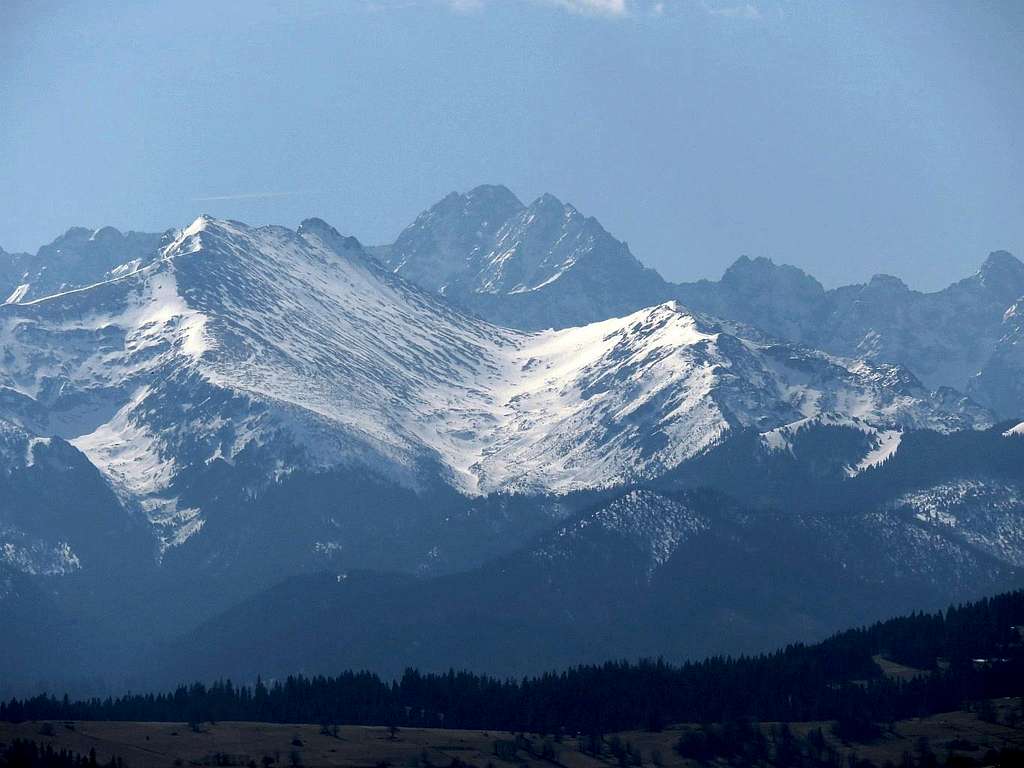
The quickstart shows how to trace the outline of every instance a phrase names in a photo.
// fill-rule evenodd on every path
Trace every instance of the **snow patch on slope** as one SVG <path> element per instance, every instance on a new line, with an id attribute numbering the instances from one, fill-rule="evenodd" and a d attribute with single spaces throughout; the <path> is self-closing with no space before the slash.
<path id="1" fill-rule="evenodd" d="M 760 434 L 760 438 L 763 445 L 771 452 L 793 452 L 794 440 L 800 432 L 818 426 L 844 427 L 857 430 L 871 437 L 872 446 L 858 462 L 845 468 L 846 476 L 853 478 L 868 469 L 882 464 L 896 453 L 902 440 L 903 430 L 898 428 L 888 429 L 871 425 L 860 418 L 831 413 L 823 413 L 812 417 L 803 419 Z"/>
<path id="2" fill-rule="evenodd" d="M 608 530 L 617 532 L 626 536 L 646 553 L 650 561 L 650 573 L 667 562 L 686 539 L 710 528 L 710 521 L 704 516 L 693 512 L 684 505 L 653 493 L 634 490 L 622 498 L 602 508 L 593 518 L 595 522 Z"/>
<path id="3" fill-rule="evenodd" d="M 549 559 L 560 557 L 573 546 L 574 542 L 594 531 L 600 530 L 618 535 L 637 548 L 647 561 L 647 577 L 651 577 L 656 570 L 667 563 L 683 543 L 693 536 L 710 529 L 711 521 L 704 515 L 693 511 L 684 503 L 650 491 L 634 490 L 604 506 L 592 514 L 581 518 L 556 530 L 534 554 Z"/>
<path id="4" fill-rule="evenodd" d="M 1024 488 L 1004 481 L 971 479 L 933 485 L 905 494 L 894 502 L 895 508 L 908 510 L 919 521 L 947 530 L 1004 561 L 1024 567 Z"/>
<path id="5" fill-rule="evenodd" d="M 695 320 L 671 303 L 620 318 L 562 331 L 549 331 L 523 337 L 514 348 L 505 350 L 505 377 L 496 390 L 497 405 L 488 447 L 471 466 L 483 489 L 536 487 L 564 491 L 576 488 L 608 486 L 625 480 L 633 474 L 652 476 L 707 447 L 730 427 L 720 408 L 708 398 L 715 384 L 717 360 L 708 353 L 718 336 L 699 329 Z M 647 442 L 649 428 L 660 432 L 658 452 Z"/>
<path id="6" fill-rule="evenodd" d="M 30 284 L 25 283 L 17 286 L 4 302 L 6 304 L 16 304 L 21 302 L 28 292 Z"/>
<path id="7" fill-rule="evenodd" d="M 847 469 L 847 473 L 850 477 L 854 477 L 867 469 L 878 466 L 894 455 L 898 449 L 902 439 L 902 431 L 897 429 L 883 430 L 876 433 L 876 446 L 854 466 Z"/>
<path id="8" fill-rule="evenodd" d="M 78 556 L 67 542 L 61 541 L 50 543 L 31 538 L 16 529 L 0 528 L 0 562 L 28 575 L 51 576 L 64 576 L 81 569 L 81 564 Z"/>
<path id="9" fill-rule="evenodd" d="M 769 450 L 775 452 L 780 452 L 784 451 L 792 453 L 794 440 L 800 432 L 817 426 L 838 427 L 845 427 L 853 429 L 869 434 L 874 434 L 878 431 L 858 418 L 834 413 L 816 413 L 816 414 L 800 419 L 760 434 L 761 443 Z"/>

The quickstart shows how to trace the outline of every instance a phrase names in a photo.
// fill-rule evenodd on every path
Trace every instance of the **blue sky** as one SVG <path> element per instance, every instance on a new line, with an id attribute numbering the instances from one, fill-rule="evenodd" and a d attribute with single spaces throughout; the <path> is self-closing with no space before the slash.
<path id="1" fill-rule="evenodd" d="M 508 184 L 525 201 L 547 190 L 595 217 L 670 280 L 716 277 L 739 255 L 766 256 L 808 269 L 828 285 L 863 280 L 880 271 L 897 274 L 916 287 L 933 289 L 972 272 L 991 249 L 1006 248 L 1024 257 L 1024 88 L 1024 2 L 838 2 L 786 0 L 390 0 L 62 3 L 9 1 L 0 6 L 0 247 L 31 251 L 74 224 L 155 230 L 187 224 L 201 211 L 255 223 L 295 224 L 314 214 L 369 243 L 390 241 L 418 212 L 449 192 L 487 182 Z"/>

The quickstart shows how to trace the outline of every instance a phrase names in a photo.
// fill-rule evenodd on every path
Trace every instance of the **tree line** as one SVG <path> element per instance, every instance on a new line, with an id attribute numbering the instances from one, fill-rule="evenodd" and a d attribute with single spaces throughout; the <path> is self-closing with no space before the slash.
<path id="1" fill-rule="evenodd" d="M 88 757 L 64 748 L 57 749 L 51 744 L 40 744 L 32 740 L 14 739 L 10 745 L 0 745 L 0 768 L 125 768 L 120 757 L 111 757 L 107 763 L 97 761 L 95 749 L 90 749 Z"/>
<path id="2" fill-rule="evenodd" d="M 794 644 L 776 652 L 754 656 L 718 657 L 675 665 L 660 660 L 614 661 L 514 680 L 451 670 L 443 675 L 408 669 L 399 679 L 389 682 L 370 672 L 344 672 L 336 676 L 291 676 L 286 679 L 239 686 L 228 680 L 179 686 L 175 691 L 73 701 L 48 694 L 0 702 L 0 720 L 104 720 L 194 722 L 231 720 L 396 725 L 560 733 L 601 733 L 638 728 L 657 729 L 672 722 L 783 721 L 836 720 L 851 733 L 882 723 L 957 709 L 965 702 L 1024 693 L 1024 591 L 1017 591 L 931 613 L 918 613 L 843 632 L 815 645 Z M 885 677 L 873 659 L 876 654 L 922 671 L 911 680 Z"/>

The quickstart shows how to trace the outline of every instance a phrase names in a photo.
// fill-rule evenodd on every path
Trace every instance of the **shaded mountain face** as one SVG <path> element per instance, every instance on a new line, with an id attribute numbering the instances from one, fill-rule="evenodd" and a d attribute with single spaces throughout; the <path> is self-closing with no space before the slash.
<path id="1" fill-rule="evenodd" d="M 1024 297 L 1019 301 L 1014 302 L 1005 312 L 1000 325 L 998 338 L 990 355 L 977 375 L 971 380 L 968 391 L 977 399 L 990 404 L 995 411 L 1006 416 L 1017 416 L 1024 411 Z"/>
<path id="2" fill-rule="evenodd" d="M 669 288 L 656 272 L 642 266 L 625 245 L 606 232 L 597 221 L 547 193 L 525 207 L 506 187 L 482 186 L 461 195 L 454 192 L 420 216 L 379 257 L 389 269 L 427 290 L 439 292 L 452 302 L 498 324 L 528 330 L 577 326 L 629 313 L 671 299 Z"/>
<path id="3" fill-rule="evenodd" d="M 737 435 L 662 481 L 660 489 L 625 489 L 569 515 L 513 551 L 469 571 L 422 579 L 353 571 L 297 577 L 255 595 L 156 650 L 146 661 L 166 685 L 192 674 L 243 678 L 360 666 L 395 675 L 407 664 L 434 671 L 463 666 L 500 675 L 521 675 L 586 661 L 645 656 L 677 660 L 713 654 L 737 654 L 823 636 L 843 625 L 865 623 L 921 606 L 936 607 L 1024 584 L 1024 429 L 907 433 L 900 451 L 882 464 L 850 477 L 817 471 L 808 460 L 828 452 L 834 461 L 847 462 L 860 450 L 829 425 L 802 427 L 783 451 L 755 435 Z"/>
<path id="4" fill-rule="evenodd" d="M 9 303 L 20 303 L 96 283 L 137 270 L 156 259 L 161 242 L 170 237 L 170 233 L 160 234 L 129 232 L 123 234 L 113 227 L 104 227 L 96 231 L 76 226 L 41 249 L 34 256 L 26 253 L 8 254 L 0 250 L 0 298 Z"/>
<path id="5" fill-rule="evenodd" d="M 33 435 L 13 423 L 0 420 L 0 528 L 2 532 L 3 561 L 29 575 L 56 576 L 76 574 L 86 565 L 94 569 L 104 567 L 107 553 L 131 542 L 144 543 L 146 539 L 101 474 L 82 453 L 60 438 Z M 117 559 L 151 559 L 152 552 L 137 553 L 136 546 Z"/>
<path id="6" fill-rule="evenodd" d="M 114 609 L 126 581 L 134 581 L 154 570 L 155 546 L 147 527 L 128 512 L 97 468 L 79 451 L 60 438 L 33 434 L 10 422 L 0 419 L 0 625 L 4 627 L 0 644 L 0 677 L 7 692 L 37 690 L 41 681 L 79 682 L 92 674 L 89 667 L 100 658 L 101 647 L 121 637 L 108 622 L 94 619 Z M 114 632 L 97 644 L 99 623 Z"/>
<path id="7" fill-rule="evenodd" d="M 835 351 L 876 360 L 900 360 L 932 386 L 949 386 L 966 390 L 968 381 L 984 367 L 1002 333 L 1001 324 L 1008 307 L 1024 292 L 1024 264 L 1004 251 L 991 254 L 976 274 L 935 293 L 921 293 L 909 290 L 898 279 L 877 277 L 859 290 L 848 288 L 834 292 L 833 308 L 820 333 L 820 339 Z"/>
<path id="8" fill-rule="evenodd" d="M 526 207 L 501 187 L 448 198 L 418 220 L 395 246 L 370 250 L 316 218 L 293 230 L 205 218 L 158 239 L 148 256 L 108 232 L 82 233 L 80 251 L 122 243 L 38 298 L 71 246 L 50 251 L 17 299 L 0 306 L 0 564 L 24 597 L 38 589 L 65 638 L 107 669 L 131 668 L 174 637 L 207 637 L 210 664 L 238 655 L 231 643 L 262 634 L 246 617 L 304 605 L 293 585 L 331 585 L 314 595 L 323 613 L 290 657 L 267 641 L 266 667 L 379 664 L 480 665 L 505 657 L 509 670 L 668 649 L 682 656 L 727 648 L 752 650 L 859 621 L 870 605 L 895 611 L 948 594 L 973 594 L 1017 579 L 1020 506 L 1013 431 L 964 394 L 930 387 L 910 370 L 879 355 L 836 355 L 778 337 L 829 321 L 838 298 L 798 271 L 747 259 L 696 293 L 731 318 L 722 321 L 659 293 L 667 287 L 593 221 L 547 195 Z M 995 259 L 992 272 L 957 285 L 965 307 L 1012 292 L 1013 261 Z M 509 314 L 530 328 L 561 312 L 595 321 L 541 331 L 504 327 L 480 318 Z M 853 315 L 909 292 L 881 279 L 864 288 L 873 298 L 843 300 Z M 165 648 L 167 668 L 190 677 L 188 656 Z M 466 634 L 473 612 L 492 617 L 485 638 Z M 0 610 L 41 622 L 21 597 Z M 630 611 L 658 630 L 640 638 L 630 625 Z M 423 612 L 446 594 L 456 601 L 437 615 Z M 758 312 L 785 326 L 757 329 Z M 369 569 L 378 573 L 350 581 L 338 576 Z M 1010 339 L 1014 320 L 1008 315 L 998 333 Z M 873 597 L 884 586 L 892 603 Z"/>
<path id="9" fill-rule="evenodd" d="M 810 277 L 792 267 L 774 265 L 766 259 L 738 261 L 718 283 L 706 282 L 679 285 L 679 299 L 690 308 L 749 324 L 779 338 L 791 339 L 838 355 L 878 362 L 896 362 L 909 368 L 928 386 L 953 388 L 970 392 L 1005 418 L 1024 413 L 1024 399 L 1000 371 L 1008 344 L 1000 341 L 1012 333 L 1012 323 L 1003 319 L 1024 291 L 1024 264 L 1006 252 L 992 253 L 976 274 L 933 294 L 910 290 L 900 279 L 878 274 L 868 283 L 826 291 Z M 984 384 L 974 379 L 986 367 L 990 372 Z"/>
<path id="10" fill-rule="evenodd" d="M 826 291 L 817 280 L 797 268 L 786 265 L 777 265 L 765 258 L 751 259 L 743 256 L 727 269 L 720 281 L 716 282 L 706 280 L 674 286 L 676 294 L 681 303 L 696 310 L 756 327 L 777 338 L 808 342 L 810 333 L 828 313 L 828 303 Z"/>
<path id="11" fill-rule="evenodd" d="M 934 607 L 1021 584 L 1021 474 L 976 482 L 971 493 L 959 493 L 962 483 L 931 484 L 908 492 L 898 477 L 887 477 L 885 498 L 858 511 L 804 507 L 782 510 L 746 508 L 727 495 L 708 491 L 664 492 L 630 490 L 563 521 L 516 552 L 468 572 L 421 580 L 356 572 L 296 578 L 252 597 L 160 649 L 150 659 L 160 680 L 169 683 L 196 669 L 203 678 L 227 673 L 237 678 L 356 667 L 397 675 L 407 663 L 433 672 L 458 667 L 516 676 L 610 658 L 661 657 L 673 660 L 752 652 L 800 638 L 820 638 L 848 622 L 865 623 L 917 606 Z M 854 480 L 857 495 L 879 480 Z M 1005 445 L 1017 462 L 1021 447 Z"/>
<path id="12" fill-rule="evenodd" d="M 776 265 L 766 259 L 739 259 L 719 282 L 704 281 L 676 286 L 679 299 L 688 307 L 756 327 L 769 335 L 800 342 L 841 356 L 904 365 L 929 386 L 969 390 L 1008 418 L 1024 410 L 1024 401 L 1000 396 L 972 384 L 974 378 L 988 363 L 1005 331 L 1003 317 L 1024 291 L 1024 264 L 1004 251 L 991 254 L 976 274 L 932 294 L 912 290 L 896 277 L 878 274 L 864 285 L 852 285 L 825 291 L 815 279 L 793 267 Z"/>
<path id="13" fill-rule="evenodd" d="M 495 238 L 498 231 L 507 221 L 525 209 L 513 193 L 503 186 L 486 185 L 478 187 L 463 195 L 452 193 L 418 217 L 415 222 L 404 230 L 382 259 L 387 266 L 406 279 L 430 291 L 445 292 L 448 287 L 468 280 L 470 274 L 484 267 L 481 260 Z"/>
<path id="14" fill-rule="evenodd" d="M 55 688 L 73 678 L 79 683 L 89 665 L 89 653 L 84 644 L 80 624 L 81 615 L 65 613 L 46 585 L 40 583 L 39 577 L 22 572 L 19 568 L 0 561 L 0 620 L 3 624 L 3 637 L 0 643 L 0 686 L 6 695 L 35 695 L 42 684 L 50 683 Z"/>

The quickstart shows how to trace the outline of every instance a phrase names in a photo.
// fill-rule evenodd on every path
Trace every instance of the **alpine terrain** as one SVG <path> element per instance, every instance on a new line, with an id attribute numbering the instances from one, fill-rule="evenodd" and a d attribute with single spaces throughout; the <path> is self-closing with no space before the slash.
<path id="1" fill-rule="evenodd" d="M 829 291 L 797 269 L 741 258 L 720 281 L 673 285 L 643 265 L 595 220 L 546 194 L 527 206 L 502 186 L 446 196 L 387 245 L 367 247 L 316 218 L 293 230 L 203 217 L 160 235 L 75 228 L 34 255 L 0 253 L 0 618 L 19 629 L 3 639 L 0 678 L 13 690 L 59 671 L 65 684 L 88 690 L 99 679 L 145 685 L 186 677 L 278 675 L 361 666 L 390 673 L 410 664 L 426 669 L 463 667 L 515 674 L 613 656 L 689 657 L 712 652 L 751 652 L 898 612 L 1022 585 L 1024 576 L 1024 418 L 1018 345 L 1024 266 L 1007 253 L 994 253 L 976 274 L 938 293 L 916 293 L 893 277 Z M 43 630 L 60 640 L 42 654 L 33 639 Z"/>

